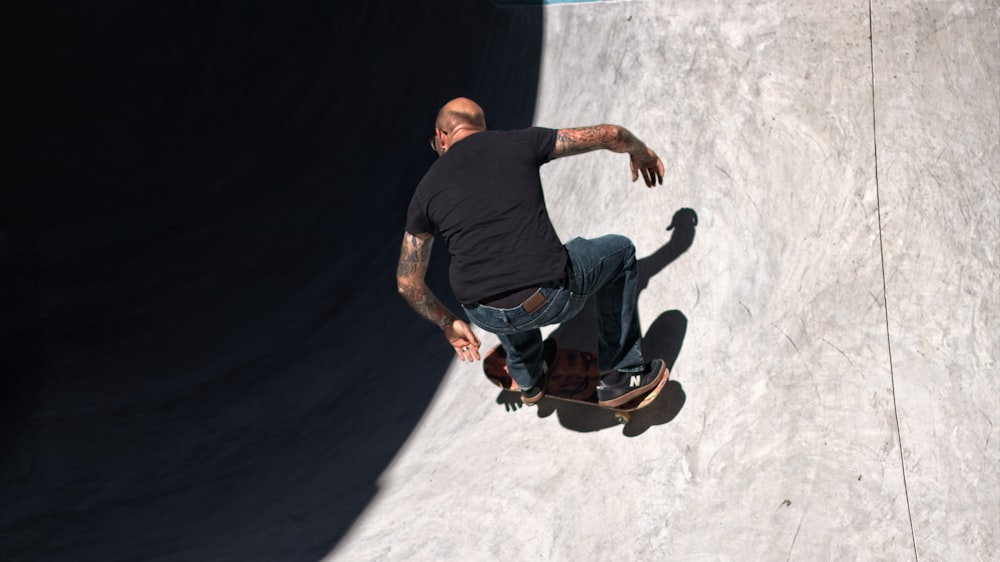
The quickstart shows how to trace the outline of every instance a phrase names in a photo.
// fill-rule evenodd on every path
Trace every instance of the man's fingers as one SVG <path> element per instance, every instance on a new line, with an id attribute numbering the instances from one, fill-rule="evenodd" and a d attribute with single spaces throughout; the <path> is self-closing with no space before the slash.
<path id="1" fill-rule="evenodd" d="M 479 347 L 477 346 L 467 346 L 460 349 L 459 357 L 464 361 L 468 361 L 471 362 L 475 360 L 480 360 Z"/>
<path id="2" fill-rule="evenodd" d="M 469 325 L 459 319 L 455 319 L 450 327 L 445 329 L 445 334 L 449 342 L 453 347 L 457 356 L 463 361 L 471 361 L 480 359 L 479 349 L 481 342 Z"/>
<path id="3" fill-rule="evenodd" d="M 651 167 L 649 171 L 650 177 L 650 187 L 656 186 L 658 183 L 662 183 L 662 179 L 658 172 L 658 171 L 655 167 Z"/>
<path id="4" fill-rule="evenodd" d="M 477 336 L 470 329 L 468 335 L 470 343 L 467 347 L 470 357 L 470 361 L 474 360 L 479 360 L 480 358 L 479 350 L 481 343 Z"/>
<path id="5" fill-rule="evenodd" d="M 475 360 L 480 360 L 481 358 L 479 351 L 480 344 L 477 339 L 474 343 L 459 345 L 461 346 L 455 346 L 456 355 L 463 361 L 467 361 L 471 362 Z"/>
<path id="6" fill-rule="evenodd" d="M 630 169 L 632 173 L 632 181 L 635 182 L 641 174 L 645 184 L 650 188 L 658 184 L 662 184 L 665 169 L 662 161 L 652 150 L 648 150 L 647 154 L 639 159 L 642 161 L 638 163 L 635 157 L 630 158 Z"/>
<path id="7" fill-rule="evenodd" d="M 652 187 L 658 184 L 662 185 L 664 173 L 664 167 L 662 162 L 658 157 L 654 163 L 642 169 L 644 179 L 648 187 Z"/>

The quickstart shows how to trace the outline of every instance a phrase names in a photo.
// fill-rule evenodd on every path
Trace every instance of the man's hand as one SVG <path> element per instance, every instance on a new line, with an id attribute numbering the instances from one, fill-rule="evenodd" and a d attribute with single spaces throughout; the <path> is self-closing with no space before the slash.
<path id="1" fill-rule="evenodd" d="M 662 185 L 665 168 L 659 157 L 653 151 L 647 147 L 643 146 L 643 149 L 631 154 L 630 159 L 630 166 L 633 182 L 637 181 L 640 171 L 647 187 L 652 187 L 658 184 Z"/>
<path id="2" fill-rule="evenodd" d="M 451 325 L 443 328 L 446 337 L 458 356 L 463 361 L 471 361 L 480 359 L 479 350 L 481 343 L 477 336 L 474 334 L 468 324 L 456 318 Z"/>

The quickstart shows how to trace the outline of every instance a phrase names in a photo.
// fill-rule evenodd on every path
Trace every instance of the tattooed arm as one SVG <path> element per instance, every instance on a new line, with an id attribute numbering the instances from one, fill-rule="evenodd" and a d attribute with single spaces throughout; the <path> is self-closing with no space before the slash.
<path id="1" fill-rule="evenodd" d="M 657 155 L 629 131 L 621 126 L 604 124 L 593 126 L 558 130 L 556 143 L 553 152 L 553 158 L 558 158 L 603 149 L 618 153 L 628 153 L 630 157 L 630 166 L 633 182 L 637 180 L 640 172 L 648 188 L 662 182 L 664 171 L 664 165 Z"/>
<path id="2" fill-rule="evenodd" d="M 424 281 L 430 257 L 434 237 L 427 233 L 416 235 L 406 232 L 404 236 L 397 271 L 397 287 L 399 292 L 414 310 L 441 329 L 461 360 L 480 359 L 479 351 L 480 341 L 465 322 L 457 318 L 431 291 Z"/>
<path id="3" fill-rule="evenodd" d="M 455 318 L 451 311 L 441 303 L 425 284 L 425 277 L 430 257 L 433 241 L 433 236 L 429 234 L 415 235 L 405 232 L 397 270 L 397 285 L 399 292 L 416 312 L 442 329 L 449 325 Z"/>

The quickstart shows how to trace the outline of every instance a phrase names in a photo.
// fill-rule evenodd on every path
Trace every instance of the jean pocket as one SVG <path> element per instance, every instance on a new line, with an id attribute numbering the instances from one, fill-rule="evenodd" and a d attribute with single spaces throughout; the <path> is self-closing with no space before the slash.
<path id="1" fill-rule="evenodd" d="M 566 307 L 574 303 L 574 296 L 570 291 L 560 288 L 543 288 L 542 290 L 547 302 L 538 310 L 531 314 L 524 313 L 524 317 L 516 319 L 514 323 L 518 331 L 533 329 L 560 322 L 565 316 Z"/>

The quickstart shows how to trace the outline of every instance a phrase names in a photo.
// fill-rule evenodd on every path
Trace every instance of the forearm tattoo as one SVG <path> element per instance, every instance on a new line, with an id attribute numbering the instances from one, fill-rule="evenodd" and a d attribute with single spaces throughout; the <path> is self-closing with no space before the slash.
<path id="1" fill-rule="evenodd" d="M 630 152 L 642 144 L 626 129 L 622 127 L 613 125 L 597 125 L 593 126 L 559 130 L 553 152 L 553 158 L 578 154 L 600 149 L 605 149 L 620 153 L 625 152 Z"/>
<path id="2" fill-rule="evenodd" d="M 403 242 L 397 270 L 397 282 L 400 293 L 413 309 L 422 316 L 443 329 L 451 325 L 455 318 L 451 313 L 433 294 L 425 284 L 424 279 L 429 261 L 433 238 L 422 240 L 412 234 L 406 233 Z"/>

